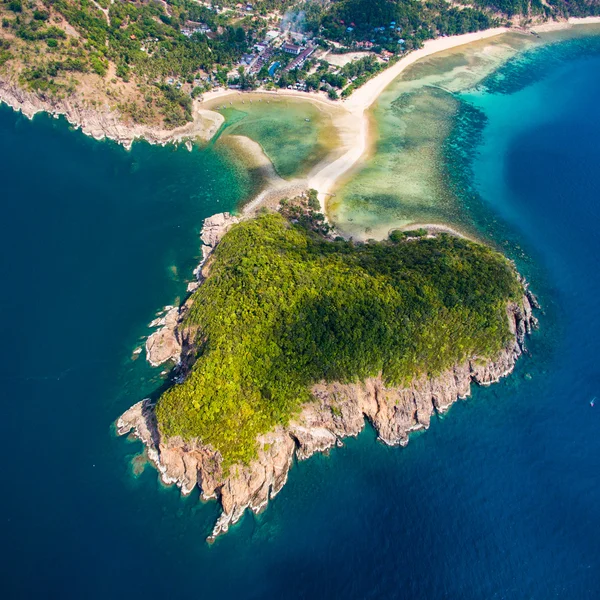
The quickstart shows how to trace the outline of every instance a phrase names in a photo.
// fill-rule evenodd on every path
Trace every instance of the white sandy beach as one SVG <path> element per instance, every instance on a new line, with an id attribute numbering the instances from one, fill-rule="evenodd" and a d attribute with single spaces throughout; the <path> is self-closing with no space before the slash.
<path id="1" fill-rule="evenodd" d="M 339 102 L 330 101 L 324 94 L 306 93 L 288 90 L 268 91 L 260 91 L 261 94 L 292 97 L 345 109 L 336 117 L 336 127 L 340 129 L 342 146 L 346 151 L 333 161 L 326 160 L 315 168 L 307 177 L 306 186 L 318 190 L 322 209 L 325 214 L 326 200 L 338 181 L 356 165 L 366 153 L 369 137 L 369 122 L 366 112 L 372 105 L 387 86 L 393 81 L 409 66 L 415 62 L 432 54 L 463 45 L 497 36 L 509 30 L 502 27 L 479 32 L 430 40 L 425 43 L 423 48 L 412 52 L 387 69 L 370 80 L 351 95 L 349 99 Z M 214 107 L 216 101 L 243 94 L 234 90 L 218 90 L 205 94 L 202 105 Z M 251 204 L 254 208 L 262 195 L 252 201 Z"/>
<path id="2" fill-rule="evenodd" d="M 305 183 L 306 187 L 318 190 L 322 211 L 326 215 L 326 201 L 340 180 L 352 170 L 366 154 L 369 143 L 369 122 L 367 111 L 376 101 L 381 94 L 405 69 L 419 60 L 434 54 L 468 44 L 492 38 L 511 31 L 528 35 L 531 31 L 540 32 L 556 31 L 582 25 L 600 24 L 600 17 L 589 17 L 585 18 L 572 18 L 567 21 L 545 23 L 532 26 L 526 29 L 512 29 L 500 27 L 478 32 L 434 39 L 425 42 L 423 48 L 412 52 L 370 80 L 357 90 L 346 101 L 330 101 L 324 93 L 309 93 L 289 90 L 263 91 L 253 92 L 261 94 L 292 97 L 344 109 L 336 116 L 335 124 L 339 129 L 341 138 L 342 154 L 333 160 L 328 158 L 313 169 L 306 179 Z M 244 93 L 233 90 L 218 90 L 204 94 L 202 106 L 210 109 L 215 106 L 215 101 Z M 253 208 L 259 204 L 262 195 L 251 203 Z"/>
<path id="3" fill-rule="evenodd" d="M 357 124 L 354 142 L 345 154 L 320 170 L 309 180 L 308 186 L 318 190 L 322 209 L 325 214 L 326 207 L 326 199 L 332 192 L 337 182 L 357 164 L 366 152 L 369 138 L 369 122 L 366 112 L 373 104 L 384 90 L 390 84 L 409 66 L 421 59 L 436 53 L 470 43 L 494 37 L 509 31 L 505 28 L 495 28 L 486 31 L 456 36 L 440 38 L 426 42 L 423 48 L 412 52 L 387 69 L 370 80 L 363 86 L 357 90 L 344 102 L 344 106 Z"/>
<path id="4" fill-rule="evenodd" d="M 331 161 L 327 159 L 313 169 L 306 179 L 305 187 L 318 189 L 322 210 L 325 214 L 326 200 L 338 181 L 354 167 L 366 153 L 369 137 L 369 120 L 366 113 L 385 88 L 401 74 L 409 65 L 429 55 L 459 46 L 499 35 L 509 30 L 505 28 L 495 28 L 480 32 L 431 40 L 425 43 L 422 49 L 412 52 L 356 90 L 349 99 L 341 102 L 330 101 L 324 93 L 307 93 L 289 90 L 261 91 L 255 93 L 296 98 L 327 105 L 338 109 L 334 124 L 340 133 L 341 145 L 344 150 L 342 155 Z M 218 90 L 204 95 L 202 106 L 208 108 L 217 106 L 219 101 L 236 96 L 240 96 L 244 93 L 233 90 Z M 254 209 L 265 195 L 264 192 L 250 203 Z M 246 145 L 246 149 L 250 150 L 250 145 Z M 284 190 L 286 186 L 277 186 Z"/>
<path id="5" fill-rule="evenodd" d="M 421 49 L 412 52 L 356 90 L 343 104 L 348 111 L 360 124 L 356 129 L 356 136 L 351 147 L 343 156 L 324 166 L 309 179 L 307 186 L 318 190 L 322 211 L 326 212 L 326 200 L 333 191 L 339 180 L 358 164 L 368 148 L 369 130 L 369 121 L 365 113 L 376 101 L 382 92 L 408 67 L 417 61 L 433 54 L 478 41 L 489 39 L 510 31 L 515 31 L 526 34 L 525 30 L 517 30 L 500 27 L 479 32 L 428 40 Z M 551 22 L 530 28 L 537 32 L 561 30 L 580 25 L 600 24 L 600 17 L 589 17 L 585 18 L 573 18 L 563 22 Z"/>
<path id="6" fill-rule="evenodd" d="M 577 18 L 573 17 L 566 21 L 552 21 L 537 25 L 533 25 L 529 28 L 537 33 L 545 32 L 549 32 L 562 30 L 570 28 L 574 26 L 587 25 L 600 24 L 600 17 L 591 17 Z"/>
<path id="7" fill-rule="evenodd" d="M 227 142 L 247 157 L 248 162 L 247 167 L 258 171 L 265 182 L 265 187 L 259 195 L 243 207 L 243 214 L 252 215 L 260 208 L 266 206 L 276 207 L 281 197 L 286 196 L 292 197 L 301 193 L 306 189 L 306 180 L 298 178 L 288 181 L 279 176 L 271 162 L 258 143 L 245 136 L 235 135 L 227 136 Z"/>

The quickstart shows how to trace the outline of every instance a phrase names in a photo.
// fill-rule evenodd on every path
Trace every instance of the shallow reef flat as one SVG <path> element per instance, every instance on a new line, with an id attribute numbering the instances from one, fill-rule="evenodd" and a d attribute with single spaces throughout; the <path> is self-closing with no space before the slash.
<path id="1" fill-rule="evenodd" d="M 470 88 L 524 47 L 535 43 L 522 35 L 509 33 L 490 40 L 485 40 L 439 53 L 423 59 L 410 66 L 384 91 L 372 112 L 372 151 L 370 157 L 341 185 L 329 207 L 329 215 L 339 229 L 357 239 L 384 239 L 392 229 L 418 223 L 452 224 L 464 230 L 470 230 L 468 218 L 461 209 L 461 203 L 449 188 L 445 152 L 445 142 L 452 134 L 462 103 L 456 93 Z"/>
<path id="2" fill-rule="evenodd" d="M 341 183 L 328 207 L 328 216 L 342 232 L 356 239 L 384 239 L 392 229 L 408 227 L 416 223 L 449 224 L 475 237 L 479 228 L 466 201 L 467 193 L 455 185 L 457 171 L 470 169 L 470 150 L 478 144 L 486 119 L 469 100 L 469 94 L 503 67 L 521 61 L 556 42 L 582 38 L 600 32 L 598 25 L 542 33 L 540 38 L 512 32 L 435 54 L 418 61 L 406 69 L 382 94 L 371 112 L 371 151 L 368 157 Z M 488 93 L 499 93 L 494 88 Z"/>

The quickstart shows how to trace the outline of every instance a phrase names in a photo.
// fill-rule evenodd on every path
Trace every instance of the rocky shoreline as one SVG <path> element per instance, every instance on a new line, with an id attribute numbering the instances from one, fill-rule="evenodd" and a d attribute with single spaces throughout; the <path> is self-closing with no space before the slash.
<path id="1" fill-rule="evenodd" d="M 0 101 L 31 119 L 38 113 L 45 112 L 55 117 L 64 116 L 70 125 L 79 129 L 85 134 L 97 140 L 110 139 L 129 149 L 135 140 L 142 139 L 151 144 L 164 145 L 171 143 L 184 143 L 188 146 L 195 139 L 206 141 L 210 140 L 221 126 L 224 120 L 220 114 L 210 111 L 196 108 L 194 112 L 194 121 L 176 129 L 170 130 L 144 125 L 128 125 L 123 122 L 121 114 L 107 106 L 102 109 L 84 107 L 74 94 L 68 98 L 58 100 L 41 96 L 24 90 L 16 84 L 0 79 Z"/>
<path id="2" fill-rule="evenodd" d="M 149 324 L 149 327 L 160 327 L 147 338 L 145 346 L 147 360 L 154 368 L 170 361 L 180 364 L 186 342 L 185 332 L 179 327 L 187 311 L 189 305 L 186 301 L 181 307 L 165 307 L 163 316 Z M 204 266 L 212 251 L 231 226 L 239 222 L 240 218 L 227 212 L 217 214 L 205 219 L 200 236 L 202 243 L 201 249 L 203 258 L 194 271 L 194 280 L 188 284 L 187 290 L 190 294 L 200 285 L 206 274 Z"/>
<path id="3" fill-rule="evenodd" d="M 192 492 L 197 485 L 204 500 L 219 499 L 223 511 L 207 541 L 213 540 L 240 519 L 246 509 L 258 512 L 282 489 L 294 458 L 302 460 L 341 444 L 344 437 L 359 435 L 367 418 L 376 430 L 380 440 L 389 445 L 407 445 L 410 432 L 428 428 L 433 414 L 446 412 L 453 403 L 470 395 L 471 383 L 490 385 L 513 371 L 516 361 L 525 351 L 525 338 L 538 324 L 531 307 L 538 308 L 537 301 L 524 284 L 524 293 L 521 303 L 507 305 L 507 317 L 513 338 L 508 346 L 493 360 L 480 360 L 476 356 L 434 377 L 421 376 L 404 387 L 387 387 L 379 376 L 359 383 L 320 383 L 312 387 L 314 401 L 304 405 L 299 415 L 286 427 L 278 427 L 258 438 L 258 457 L 248 465 L 235 465 L 226 473 L 219 453 L 197 441 L 185 441 L 179 438 L 161 439 L 152 401 L 146 399 L 134 405 L 116 421 L 118 435 L 131 433 L 145 444 L 149 458 L 158 470 L 164 484 L 176 484 L 184 495 Z M 146 346 L 149 361 L 156 365 L 170 359 L 178 362 L 179 377 L 185 377 L 187 348 L 184 326 L 180 328 L 189 300 L 179 309 L 171 309 L 164 318 L 164 326 L 150 337 Z M 207 219 L 202 234 L 204 259 L 195 272 L 199 283 L 206 274 L 206 262 L 212 250 L 230 227 L 240 220 L 225 212 Z M 159 352 L 161 345 L 151 339 L 157 335 L 167 341 Z"/>

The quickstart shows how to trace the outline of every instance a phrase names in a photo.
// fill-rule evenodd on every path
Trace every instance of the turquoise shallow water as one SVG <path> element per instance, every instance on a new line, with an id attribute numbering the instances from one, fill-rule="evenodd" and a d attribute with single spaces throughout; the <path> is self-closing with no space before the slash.
<path id="1" fill-rule="evenodd" d="M 176 490 L 161 487 L 152 468 L 134 477 L 131 462 L 140 445 L 115 437 L 111 423 L 123 410 L 161 384 L 155 372 L 129 356 L 156 310 L 181 295 L 198 251 L 197 233 L 206 214 L 235 206 L 251 185 L 218 154 L 134 146 L 131 154 L 70 131 L 63 123 L 41 117 L 30 123 L 4 109 L 0 109 L 0 160 L 3 176 L 3 218 L 0 222 L 2 301 L 2 400 L 3 482 L 0 511 L 4 544 L 2 590 L 5 598 L 162 598 L 170 594 L 230 598 L 597 598 L 600 594 L 600 436 L 600 402 L 591 409 L 589 399 L 600 394 L 598 299 L 600 119 L 594 102 L 600 93 L 600 60 L 582 45 L 562 61 L 550 53 L 528 57 L 524 70 L 532 76 L 518 87 L 505 75 L 504 84 L 466 94 L 462 120 L 452 135 L 463 147 L 478 146 L 447 165 L 457 185 L 461 184 L 483 230 L 516 259 L 540 295 L 545 311 L 540 329 L 514 375 L 489 389 L 480 389 L 400 450 L 377 444 L 370 428 L 342 448 L 293 466 L 288 484 L 261 516 L 249 515 L 211 547 L 203 541 L 218 513 L 215 503 L 199 504 L 197 495 L 181 500 Z"/>

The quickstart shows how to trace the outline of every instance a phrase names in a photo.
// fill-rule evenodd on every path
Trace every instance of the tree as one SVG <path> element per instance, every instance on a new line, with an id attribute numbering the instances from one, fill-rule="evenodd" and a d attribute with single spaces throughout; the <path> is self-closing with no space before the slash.
<path id="1" fill-rule="evenodd" d="M 308 190 L 308 205 L 310 209 L 317 211 L 321 209 L 320 203 L 318 199 L 318 191 L 312 188 Z"/>

